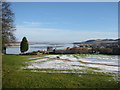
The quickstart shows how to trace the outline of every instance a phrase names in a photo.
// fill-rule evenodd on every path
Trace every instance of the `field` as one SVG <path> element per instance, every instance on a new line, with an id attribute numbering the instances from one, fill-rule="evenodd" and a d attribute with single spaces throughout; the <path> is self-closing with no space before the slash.
<path id="1" fill-rule="evenodd" d="M 81 63 L 78 67 L 78 64 L 73 64 L 77 62 L 70 62 L 67 58 L 62 61 L 58 58 L 55 59 L 55 57 L 51 58 L 45 55 L 35 56 L 29 56 L 11 55 L 3 55 L 3 74 L 2 78 L 3 80 L 2 84 L 3 88 L 118 88 L 118 84 L 117 73 L 105 72 L 99 72 L 100 69 L 95 67 L 86 67 L 82 62 L 78 62 Z M 66 63 L 68 64 L 69 61 L 69 65 L 66 66 L 65 62 Z M 54 63 L 50 63 L 54 61 L 56 62 Z M 46 62 L 48 64 L 45 64 Z M 43 62 L 44 64 L 42 64 Z M 58 61 L 60 62 L 57 62 Z M 55 64 L 56 63 L 58 64 Z M 41 67 L 38 67 L 39 66 Z"/>

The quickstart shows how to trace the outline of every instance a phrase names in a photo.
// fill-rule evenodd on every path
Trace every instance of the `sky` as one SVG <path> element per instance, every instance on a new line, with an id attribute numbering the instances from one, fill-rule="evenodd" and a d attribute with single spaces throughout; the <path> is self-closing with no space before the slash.
<path id="1" fill-rule="evenodd" d="M 14 33 L 17 39 L 17 41 L 21 41 L 24 36 L 27 37 L 28 41 L 33 42 L 79 42 L 88 40 L 93 39 L 117 39 L 118 37 L 118 3 L 116 2 L 11 2 L 11 7 L 12 11 L 15 13 L 15 19 L 14 17 L 16 27 L 16 31 Z"/>

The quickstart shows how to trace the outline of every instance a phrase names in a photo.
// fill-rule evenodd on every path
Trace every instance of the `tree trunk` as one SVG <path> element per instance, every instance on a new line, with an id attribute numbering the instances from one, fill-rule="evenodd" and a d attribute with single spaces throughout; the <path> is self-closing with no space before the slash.
<path id="1" fill-rule="evenodd" d="M 2 49 L 2 53 L 5 54 L 6 54 L 6 47 L 3 47 Z"/>

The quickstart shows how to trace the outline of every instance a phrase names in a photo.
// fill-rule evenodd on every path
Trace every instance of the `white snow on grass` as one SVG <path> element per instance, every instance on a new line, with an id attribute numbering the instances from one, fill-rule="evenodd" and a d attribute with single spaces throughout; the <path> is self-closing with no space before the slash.
<path id="1" fill-rule="evenodd" d="M 44 57 L 54 58 L 58 58 L 56 57 L 59 56 L 60 59 L 65 59 L 73 61 L 80 61 L 87 62 L 98 63 L 103 64 L 114 65 L 118 65 L 118 56 L 116 56 L 112 55 L 114 56 L 110 55 L 111 56 L 105 55 L 92 55 L 85 57 L 75 57 L 72 55 L 68 56 L 68 55 L 48 55 Z"/>
<path id="2" fill-rule="evenodd" d="M 117 72 L 119 71 L 118 68 L 119 67 L 113 66 L 99 65 L 95 64 L 84 64 L 80 62 L 77 61 L 81 61 L 86 62 L 98 63 L 102 64 L 117 65 L 117 61 L 119 61 L 115 58 L 118 58 L 114 56 L 112 60 L 111 58 L 113 57 L 111 55 L 110 57 L 106 55 L 97 55 L 82 57 L 77 57 L 77 58 L 72 55 L 67 56 L 69 55 L 47 55 L 45 56 L 40 58 L 43 58 L 45 59 L 41 59 L 37 57 L 35 58 L 30 58 L 33 59 L 37 59 L 39 60 L 29 61 L 28 60 L 29 65 L 28 66 L 23 68 L 24 69 L 50 69 L 61 70 L 61 72 L 62 72 L 64 73 L 65 71 L 64 72 L 62 70 L 72 70 L 75 72 L 74 70 L 83 70 L 90 69 L 89 67 L 98 68 L 99 68 L 97 71 L 97 69 L 95 70 L 92 71 L 111 72 Z M 59 59 L 57 59 L 57 56 L 59 56 Z M 44 58 L 45 57 L 49 57 L 48 58 Z M 67 73 L 70 71 L 66 71 Z M 55 71 L 53 71 L 56 72 L 57 74 L 58 70 L 57 72 Z M 66 61 L 69 60 L 71 61 Z M 100 69 L 101 69 L 102 70 L 98 70 Z M 47 72 L 49 71 L 44 71 Z M 42 70 L 41 72 L 43 72 Z M 108 59 L 109 58 L 111 59 Z"/>
<path id="3" fill-rule="evenodd" d="M 54 58 L 57 58 L 57 56 L 61 59 L 65 59 L 74 61 L 78 61 L 79 60 L 72 55 L 68 56 L 69 55 L 48 55 L 44 57 Z"/>
<path id="4" fill-rule="evenodd" d="M 114 55 L 88 55 L 90 56 L 83 57 L 79 57 L 79 61 L 80 60 L 84 62 L 88 62 L 97 63 L 103 64 L 114 65 L 118 65 L 118 59 L 119 61 L 118 57 L 120 56 Z"/>
<path id="5" fill-rule="evenodd" d="M 118 72 L 118 70 L 119 72 L 118 67 L 112 66 L 98 65 L 92 64 L 86 64 L 87 67 L 90 67 L 102 69 L 98 71 L 105 72 Z"/>
<path id="6" fill-rule="evenodd" d="M 86 57 L 89 58 L 94 58 L 107 60 L 118 60 L 118 59 L 120 56 L 114 55 L 90 55 Z"/>
<path id="7" fill-rule="evenodd" d="M 58 58 L 56 57 L 60 55 L 58 55 L 47 55 L 44 57 L 54 58 Z"/>
<path id="8" fill-rule="evenodd" d="M 51 73 L 82 73 L 84 72 L 80 72 L 68 71 L 43 71 L 31 70 L 31 72 L 38 72 Z"/>
<path id="9" fill-rule="evenodd" d="M 94 63 L 104 64 L 111 65 L 118 65 L 118 61 L 106 60 L 99 60 L 95 59 L 83 58 L 79 58 L 79 60 L 83 62 Z"/>
<path id="10" fill-rule="evenodd" d="M 61 58 L 59 59 L 67 59 L 73 61 L 77 61 L 79 60 L 72 55 L 68 56 L 67 55 L 58 56 Z"/>
<path id="11" fill-rule="evenodd" d="M 84 65 L 78 62 L 62 61 L 63 60 L 54 60 L 52 61 L 48 61 L 41 63 L 31 63 L 31 65 L 26 68 L 31 69 L 50 69 L 63 70 L 80 70 L 85 68 L 78 66 L 72 66 L 75 65 L 82 65 L 82 66 Z"/>

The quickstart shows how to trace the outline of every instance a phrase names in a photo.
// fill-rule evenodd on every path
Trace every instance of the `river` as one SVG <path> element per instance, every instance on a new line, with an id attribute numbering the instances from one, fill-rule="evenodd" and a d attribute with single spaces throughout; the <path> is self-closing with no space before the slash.
<path id="1" fill-rule="evenodd" d="M 49 46 L 52 46 L 53 48 L 60 49 L 64 49 L 68 47 L 73 47 L 73 44 L 32 44 L 34 45 L 29 45 L 29 50 L 26 52 L 31 52 L 41 50 L 47 50 L 48 45 Z M 8 54 L 20 54 L 21 53 L 20 50 L 20 46 L 9 46 L 11 47 L 7 47 L 6 52 Z"/>

